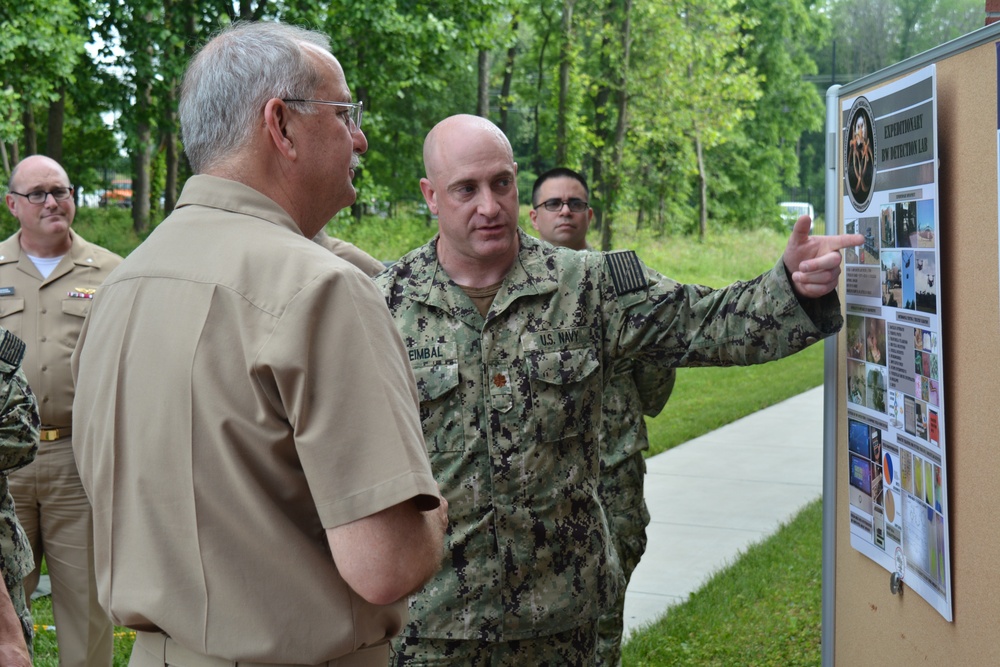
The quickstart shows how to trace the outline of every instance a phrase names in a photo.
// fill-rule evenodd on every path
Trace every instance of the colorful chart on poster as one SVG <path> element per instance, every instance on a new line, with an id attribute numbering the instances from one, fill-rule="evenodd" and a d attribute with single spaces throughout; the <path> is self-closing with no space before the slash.
<path id="1" fill-rule="evenodd" d="M 843 138 L 843 230 L 864 235 L 863 245 L 845 251 L 846 295 L 846 371 L 848 452 L 841 478 L 849 487 L 851 545 L 890 571 L 901 573 L 905 586 L 928 601 L 946 620 L 952 620 L 948 517 L 941 281 L 935 67 L 931 66 L 860 96 L 842 100 Z"/>

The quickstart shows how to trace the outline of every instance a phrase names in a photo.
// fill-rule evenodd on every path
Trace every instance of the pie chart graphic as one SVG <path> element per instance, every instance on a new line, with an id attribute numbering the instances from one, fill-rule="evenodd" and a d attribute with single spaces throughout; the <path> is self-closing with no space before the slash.
<path id="1" fill-rule="evenodd" d="M 892 485 L 894 474 L 891 457 L 887 452 L 883 456 L 883 475 L 886 485 Z"/>
<path id="2" fill-rule="evenodd" d="M 895 512 L 895 501 L 891 490 L 887 489 L 886 488 L 884 496 L 884 507 L 886 519 L 890 523 L 894 522 Z"/>

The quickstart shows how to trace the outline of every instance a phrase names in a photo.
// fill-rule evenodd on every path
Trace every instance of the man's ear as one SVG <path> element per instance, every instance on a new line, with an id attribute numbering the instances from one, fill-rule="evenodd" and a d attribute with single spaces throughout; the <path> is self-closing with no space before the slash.
<path id="1" fill-rule="evenodd" d="M 290 160 L 296 159 L 296 148 L 293 134 L 290 130 L 291 113 L 285 102 L 277 98 L 272 98 L 266 103 L 264 111 L 264 119 L 265 127 L 271 140 L 279 154 Z"/>
<path id="2" fill-rule="evenodd" d="M 431 213 L 434 215 L 438 215 L 438 208 L 436 202 L 436 191 L 428 178 L 421 178 L 420 183 L 421 191 Z"/>
<path id="3" fill-rule="evenodd" d="M 531 223 L 533 227 L 536 231 L 539 229 L 537 221 L 537 210 L 533 208 L 529 210 L 529 216 Z"/>

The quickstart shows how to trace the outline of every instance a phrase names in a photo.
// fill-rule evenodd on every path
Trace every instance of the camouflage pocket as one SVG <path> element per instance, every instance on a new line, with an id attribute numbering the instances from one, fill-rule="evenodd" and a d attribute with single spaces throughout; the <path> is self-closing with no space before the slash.
<path id="1" fill-rule="evenodd" d="M 420 401 L 420 416 L 428 450 L 432 452 L 461 451 L 465 448 L 464 430 L 462 426 L 461 394 L 457 389 L 459 382 L 458 361 L 454 361 L 413 368 Z"/>
<path id="2" fill-rule="evenodd" d="M 575 349 L 529 353 L 527 357 L 532 393 L 532 417 L 544 443 L 576 436 L 592 427 L 591 419 L 595 411 L 598 382 L 590 381 L 598 379 L 600 363 L 595 351 L 587 346 Z"/>

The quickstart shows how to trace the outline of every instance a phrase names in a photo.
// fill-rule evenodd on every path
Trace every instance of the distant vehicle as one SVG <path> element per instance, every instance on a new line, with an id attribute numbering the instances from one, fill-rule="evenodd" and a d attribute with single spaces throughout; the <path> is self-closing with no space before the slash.
<path id="1" fill-rule="evenodd" d="M 781 219 L 788 227 L 792 226 L 801 215 L 808 215 L 814 222 L 815 216 L 813 207 L 811 204 L 803 202 L 781 202 L 779 206 L 781 210 Z"/>

